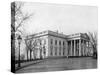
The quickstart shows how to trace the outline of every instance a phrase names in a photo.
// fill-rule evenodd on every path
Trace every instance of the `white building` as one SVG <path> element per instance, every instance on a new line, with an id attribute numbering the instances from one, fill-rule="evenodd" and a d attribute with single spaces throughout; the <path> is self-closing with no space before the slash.
<path id="1" fill-rule="evenodd" d="M 86 33 L 81 33 L 69 35 L 65 35 L 57 32 L 49 31 L 45 31 L 38 33 L 34 35 L 29 36 L 32 38 L 30 39 L 37 40 L 39 41 L 41 38 L 41 42 L 42 43 L 38 42 L 36 47 L 32 54 L 34 54 L 35 51 L 35 54 L 36 58 L 40 58 L 40 57 L 44 58 L 55 57 L 60 57 L 75 56 L 88 56 L 92 55 L 93 51 L 91 48 L 90 44 L 89 43 L 88 37 Z M 34 60 L 34 55 L 32 55 L 33 57 Z"/>

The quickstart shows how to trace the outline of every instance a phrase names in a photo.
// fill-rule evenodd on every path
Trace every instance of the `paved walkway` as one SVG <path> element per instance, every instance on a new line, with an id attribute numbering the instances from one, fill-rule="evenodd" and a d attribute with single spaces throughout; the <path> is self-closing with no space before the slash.
<path id="1" fill-rule="evenodd" d="M 46 60 L 39 62 L 41 63 L 33 64 L 32 64 L 24 68 L 18 70 L 15 72 L 19 73 L 34 72 L 40 72 L 49 71 L 53 71 L 68 70 L 83 69 L 90 69 L 97 68 L 97 60 L 90 57 L 83 57 L 81 58 L 63 58 L 55 59 L 57 58 L 53 59 L 44 59 Z"/>
<path id="2" fill-rule="evenodd" d="M 18 68 L 18 64 L 14 65 L 16 66 L 15 69 L 17 70 L 28 67 L 29 66 L 42 62 L 44 60 L 37 60 L 33 61 L 29 61 L 21 63 L 20 62 L 21 66 L 22 67 Z"/>

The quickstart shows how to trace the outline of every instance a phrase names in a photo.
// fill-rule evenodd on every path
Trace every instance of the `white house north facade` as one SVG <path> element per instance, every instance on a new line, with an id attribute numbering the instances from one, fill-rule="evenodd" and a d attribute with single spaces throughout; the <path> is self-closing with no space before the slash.
<path id="1" fill-rule="evenodd" d="M 40 57 L 44 58 L 57 57 L 67 57 L 82 56 L 91 56 L 93 52 L 93 50 L 89 41 L 88 37 L 86 33 L 80 33 L 69 35 L 62 34 L 57 32 L 49 31 L 44 31 L 39 33 L 38 33 L 33 36 L 34 35 L 31 35 L 32 39 L 38 39 L 36 40 L 40 39 L 42 40 L 40 44 L 39 42 L 39 46 L 38 44 L 36 48 L 35 49 L 37 50 L 33 51 L 33 52 L 32 54 L 34 54 L 35 51 L 36 58 L 42 58 Z M 32 55 L 32 58 L 33 59 L 34 59 L 34 55 Z"/>

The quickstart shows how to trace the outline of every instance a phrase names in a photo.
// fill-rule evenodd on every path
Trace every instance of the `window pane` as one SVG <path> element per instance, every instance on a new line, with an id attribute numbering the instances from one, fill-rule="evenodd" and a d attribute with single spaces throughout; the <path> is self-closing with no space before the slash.
<path id="1" fill-rule="evenodd" d="M 59 45 L 61 45 L 61 41 L 59 41 Z"/>
<path id="2" fill-rule="evenodd" d="M 51 44 L 53 44 L 53 39 L 51 39 Z"/>
<path id="3" fill-rule="evenodd" d="M 55 45 L 57 45 L 57 40 L 55 40 Z"/>

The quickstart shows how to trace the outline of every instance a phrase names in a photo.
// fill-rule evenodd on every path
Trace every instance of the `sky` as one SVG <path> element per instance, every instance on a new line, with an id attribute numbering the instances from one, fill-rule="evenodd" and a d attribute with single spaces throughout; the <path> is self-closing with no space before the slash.
<path id="1" fill-rule="evenodd" d="M 67 35 L 77 33 L 94 32 L 98 30 L 98 19 L 97 21 L 98 17 L 98 12 L 97 7 L 93 6 L 85 6 L 73 5 L 61 4 L 57 4 L 41 3 L 32 3 L 26 2 L 28 3 L 25 3 L 22 10 L 24 13 L 33 14 L 29 20 L 24 24 L 24 29 L 26 32 L 27 33 L 32 34 L 47 30 L 56 31 L 58 30 L 59 33 L 63 33 L 62 32 Z"/>

